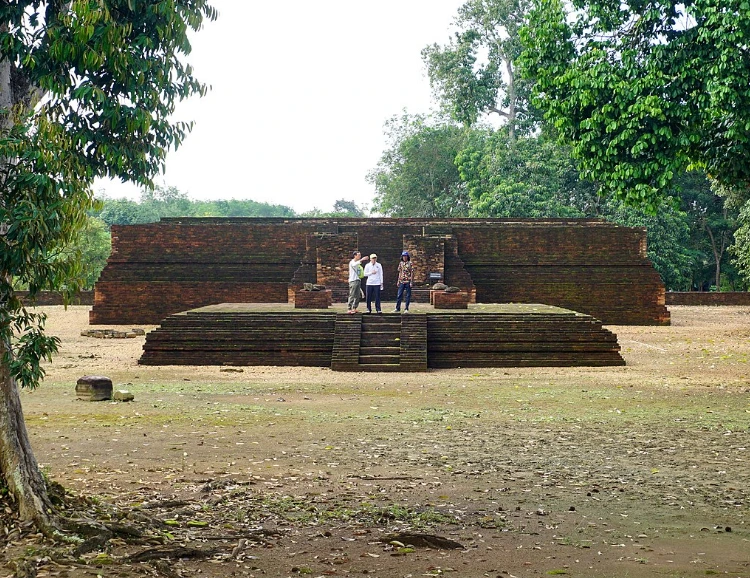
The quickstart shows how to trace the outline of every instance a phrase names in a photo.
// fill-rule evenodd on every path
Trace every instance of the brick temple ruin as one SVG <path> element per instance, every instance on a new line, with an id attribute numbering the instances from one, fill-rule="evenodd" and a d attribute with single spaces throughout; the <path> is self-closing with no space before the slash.
<path id="1" fill-rule="evenodd" d="M 162 324 L 147 335 L 140 364 L 263 365 L 323 366 L 342 371 L 425 371 L 430 368 L 528 366 L 599 366 L 624 364 L 616 336 L 601 324 L 669 324 L 664 287 L 646 255 L 646 230 L 613 225 L 599 220 L 572 220 L 173 218 L 155 224 L 112 227 L 112 254 L 97 284 L 90 319 L 91 324 Z M 395 300 L 397 266 L 403 249 L 410 252 L 415 268 L 414 304 L 427 304 L 407 314 L 347 315 L 342 305 L 348 294 L 348 260 L 356 247 L 364 254 L 377 253 L 385 274 L 384 301 Z M 429 291 L 437 280 L 460 289 L 456 294 Z M 307 284 L 324 285 L 325 291 L 317 293 L 300 291 Z"/>
<path id="2" fill-rule="evenodd" d="M 322 284 L 331 290 L 335 303 L 347 300 L 347 265 L 352 249 L 359 248 L 363 254 L 377 253 L 385 271 L 384 301 L 394 300 L 396 272 L 401 250 L 409 250 L 415 265 L 414 302 L 429 301 L 429 285 L 437 279 L 466 291 L 472 303 L 539 303 L 565 308 L 592 316 L 606 324 L 668 325 L 664 285 L 646 255 L 646 229 L 619 226 L 599 220 L 569 219 L 524 220 L 498 219 L 405 219 L 168 218 L 152 224 L 112 227 L 112 253 L 95 289 L 94 303 L 90 316 L 91 324 L 156 324 L 171 314 L 218 303 L 290 303 L 304 283 Z"/>
<path id="3" fill-rule="evenodd" d="M 616 336 L 593 317 L 565 309 L 541 305 L 507 304 L 470 307 L 461 311 L 439 310 L 411 314 L 351 315 L 326 309 L 302 310 L 283 305 L 271 306 L 260 304 L 220 304 L 171 315 L 162 321 L 161 326 L 148 334 L 139 363 L 145 365 L 257 365 L 329 367 L 337 371 L 416 372 L 436 368 L 476 367 L 601 366 L 625 365 Z"/>

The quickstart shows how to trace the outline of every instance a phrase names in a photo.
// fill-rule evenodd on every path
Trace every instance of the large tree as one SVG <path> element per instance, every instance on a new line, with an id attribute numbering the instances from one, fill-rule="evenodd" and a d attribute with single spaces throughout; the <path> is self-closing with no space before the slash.
<path id="1" fill-rule="evenodd" d="M 395 116 L 386 123 L 386 132 L 388 147 L 383 153 L 377 167 L 367 175 L 367 180 L 375 186 L 376 194 L 374 210 L 385 215 L 395 217 L 459 217 L 468 215 L 468 199 L 465 185 L 461 181 L 455 161 L 457 155 L 464 145 L 466 132 L 452 123 L 405 114 L 401 116 Z"/>
<path id="2" fill-rule="evenodd" d="M 690 228 L 690 248 L 693 252 L 695 263 L 691 288 L 706 289 L 712 286 L 718 291 L 723 287 L 737 287 L 739 280 L 729 260 L 728 251 L 734 241 L 734 234 L 739 225 L 739 210 L 718 193 L 710 180 L 701 171 L 691 171 L 677 177 L 681 207 L 688 217 Z"/>
<path id="3" fill-rule="evenodd" d="M 656 209 L 674 177 L 689 165 L 700 167 L 713 179 L 732 190 L 746 195 L 750 189 L 750 60 L 750 4 L 744 0 L 660 0 L 655 2 L 596 0 L 535 0 L 536 6 L 522 35 L 526 47 L 521 59 L 526 75 L 534 80 L 535 102 L 565 138 L 572 143 L 585 178 L 601 183 L 603 189 L 628 202 Z"/>
<path id="4" fill-rule="evenodd" d="M 462 180 L 466 183 L 470 200 L 471 216 L 481 217 L 520 218 L 581 217 L 593 213 L 599 200 L 591 184 L 580 180 L 575 164 L 568 148 L 545 136 L 522 136 L 512 140 L 507 131 L 502 130 L 474 130 L 464 149 L 457 155 L 456 162 Z"/>
<path id="5" fill-rule="evenodd" d="M 19 387 L 36 387 L 44 374 L 41 362 L 55 353 L 58 341 L 44 334 L 44 315 L 25 309 L 13 292 L 13 278 L 28 287 L 32 295 L 45 288 L 72 290 L 80 283 L 80 266 L 74 253 L 64 251 L 84 223 L 93 201 L 91 187 L 94 177 L 112 177 L 151 186 L 151 178 L 162 167 L 167 148 L 180 144 L 191 126 L 170 119 L 177 101 L 205 90 L 182 59 L 190 50 L 187 31 L 199 29 L 206 18 L 216 18 L 215 10 L 204 0 L 19 0 L 0 3 L 0 233 L 0 459 L 0 483 L 6 487 L 22 519 L 33 521 L 46 533 L 55 528 L 54 510 L 30 445 L 21 408 Z"/>
<path id="6" fill-rule="evenodd" d="M 595 184 L 581 179 L 569 147 L 561 145 L 547 135 L 525 136 L 510 141 L 506 130 L 490 131 L 472 131 L 467 147 L 457 155 L 456 162 L 462 179 L 466 182 L 470 198 L 471 216 L 479 217 L 534 218 L 560 218 L 593 217 L 628 226 L 646 227 L 648 254 L 668 289 L 682 290 L 688 287 L 695 260 L 689 248 L 689 217 L 671 198 L 666 198 L 658 204 L 655 214 L 650 214 L 642 208 L 629 206 L 614 198 L 597 195 Z"/>
<path id="7" fill-rule="evenodd" d="M 521 52 L 519 33 L 531 0 L 468 0 L 459 10 L 455 22 L 457 31 L 452 39 L 445 45 L 434 44 L 425 48 L 422 53 L 434 94 L 445 110 L 454 120 L 469 125 L 474 124 L 481 114 L 493 114 L 503 118 L 512 140 L 518 129 L 528 125 L 530 117 L 528 107 L 528 86 L 519 77 L 516 71 L 516 61 Z"/>

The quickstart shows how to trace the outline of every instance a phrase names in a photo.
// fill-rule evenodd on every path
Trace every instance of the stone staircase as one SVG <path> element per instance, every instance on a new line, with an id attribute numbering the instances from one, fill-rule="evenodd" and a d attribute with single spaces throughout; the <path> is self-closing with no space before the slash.
<path id="1" fill-rule="evenodd" d="M 398 367 L 400 363 L 401 315 L 391 314 L 370 314 L 362 316 L 361 335 L 359 353 L 359 364 L 361 370 L 370 371 L 388 370 L 388 368 L 394 366 Z"/>
<path id="2" fill-rule="evenodd" d="M 338 314 L 336 320 L 334 343 L 331 368 L 338 371 L 395 372 L 427 371 L 427 323 L 425 315 L 397 314 L 368 314 L 360 315 Z"/>

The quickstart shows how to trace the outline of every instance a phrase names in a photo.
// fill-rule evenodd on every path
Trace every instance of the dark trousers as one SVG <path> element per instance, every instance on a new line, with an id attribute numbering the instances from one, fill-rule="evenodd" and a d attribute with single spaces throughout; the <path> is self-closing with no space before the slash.
<path id="1" fill-rule="evenodd" d="M 381 289 L 380 285 L 366 285 L 366 297 L 367 309 L 370 313 L 372 310 L 371 304 L 374 297 L 376 311 L 379 312 L 381 311 Z"/>
<path id="2" fill-rule="evenodd" d="M 398 290 L 396 304 L 395 308 L 398 312 L 400 310 L 402 299 L 404 300 L 405 306 L 405 310 L 408 310 L 409 308 L 411 296 L 411 283 L 402 283 L 398 285 Z"/>

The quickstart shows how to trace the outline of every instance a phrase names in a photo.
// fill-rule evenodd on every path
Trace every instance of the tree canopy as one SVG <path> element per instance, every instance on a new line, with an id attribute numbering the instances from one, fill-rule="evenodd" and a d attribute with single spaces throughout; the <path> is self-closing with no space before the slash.
<path id="1" fill-rule="evenodd" d="M 446 45 L 434 44 L 423 49 L 422 55 L 434 93 L 442 107 L 454 120 L 467 125 L 473 125 L 483 113 L 495 114 L 502 118 L 508 126 L 510 136 L 514 139 L 517 129 L 529 125 L 528 86 L 516 72 L 516 61 L 521 51 L 519 32 L 531 0 L 468 0 L 459 10 L 455 22 L 458 31 Z"/>
<path id="2" fill-rule="evenodd" d="M 439 119 L 435 120 L 419 115 L 406 114 L 394 116 L 385 125 L 388 147 L 383 153 L 377 167 L 367 175 L 368 182 L 374 185 L 376 193 L 374 208 L 378 212 L 396 217 L 455 217 L 468 215 L 468 199 L 465 186 L 461 180 L 454 160 L 464 145 L 464 131 L 452 123 Z"/>
<path id="3" fill-rule="evenodd" d="M 572 146 L 584 177 L 599 183 L 604 190 L 625 201 L 655 210 L 676 176 L 688 167 L 699 167 L 720 184 L 746 198 L 750 192 L 750 51 L 750 5 L 744 0 L 696 0 L 689 2 L 666 0 L 644 4 L 641 0 L 575 0 L 571 5 L 561 0 L 537 0 L 522 35 L 525 48 L 521 60 L 525 75 L 534 81 L 534 103 L 545 112 L 545 117 Z"/>

